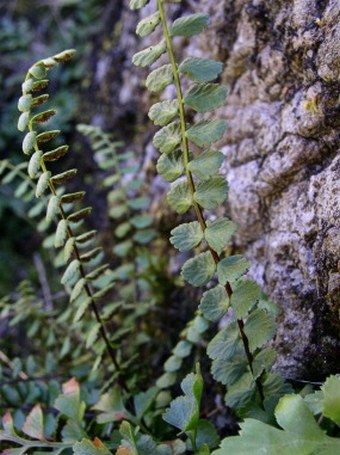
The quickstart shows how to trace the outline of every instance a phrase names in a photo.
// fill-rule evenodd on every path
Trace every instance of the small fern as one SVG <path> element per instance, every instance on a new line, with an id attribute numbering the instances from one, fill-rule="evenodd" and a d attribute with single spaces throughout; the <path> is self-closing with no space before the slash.
<path id="1" fill-rule="evenodd" d="M 212 221 L 206 220 L 204 210 L 215 210 L 226 200 L 228 187 L 224 177 L 218 173 L 224 159 L 222 154 L 211 146 L 223 137 L 226 127 L 225 121 L 218 119 L 206 120 L 205 116 L 196 123 L 188 124 L 187 111 L 194 111 L 200 115 L 211 112 L 224 104 L 228 91 L 226 87 L 213 81 L 222 73 L 222 63 L 210 59 L 189 57 L 179 64 L 176 61 L 172 41 L 174 37 L 180 36 L 189 38 L 202 32 L 209 22 L 209 16 L 199 13 L 178 18 L 169 27 L 165 14 L 165 1 L 157 0 L 157 12 L 137 25 L 137 33 L 141 35 L 152 33 L 157 27 L 161 27 L 164 38 L 161 42 L 134 55 L 133 62 L 138 66 L 144 67 L 155 63 L 163 53 L 167 53 L 169 61 L 152 71 L 146 79 L 146 85 L 150 91 L 159 93 L 170 84 L 175 84 L 177 99 L 161 101 L 152 106 L 149 112 L 150 120 L 163 127 L 155 134 L 153 143 L 161 153 L 157 166 L 158 173 L 173 184 L 167 196 L 168 203 L 177 213 L 182 214 L 193 208 L 198 221 L 182 224 L 172 230 L 170 242 L 180 251 L 187 252 L 195 248 L 199 249 L 199 253 L 186 261 L 182 268 L 182 278 L 195 287 L 210 285 L 203 295 L 199 306 L 198 325 L 195 336 L 199 338 L 201 333 L 207 328 L 208 321 L 217 322 L 232 309 L 235 320 L 219 332 L 209 344 L 207 352 L 212 361 L 212 374 L 216 380 L 227 386 L 225 404 L 239 410 L 240 414 L 273 410 L 278 398 L 288 390 L 279 376 L 268 373 L 275 359 L 275 352 L 270 348 L 262 349 L 275 333 L 274 315 L 262 301 L 260 288 L 256 283 L 243 277 L 249 268 L 249 263 L 241 255 L 225 257 L 223 253 L 236 228 L 233 222 L 223 216 Z M 169 363 L 174 371 L 181 365 L 183 359 L 174 352 Z M 129 5 L 133 9 L 139 9 L 147 2 L 132 0 Z M 188 78 L 191 84 L 185 94 L 182 87 L 182 77 Z"/>
<path id="2" fill-rule="evenodd" d="M 73 56 L 72 49 L 35 63 L 27 72 L 18 106 L 21 113 L 17 128 L 27 133 L 23 141 L 23 153 L 30 156 L 27 176 L 23 171 L 27 164 L 12 165 L 8 160 L 0 162 L 0 174 L 5 182 L 17 185 L 16 196 L 31 204 L 36 196 L 38 202 L 29 209 L 30 216 L 39 219 L 46 208 L 46 217 L 38 223 L 38 230 L 45 235 L 44 246 L 61 248 L 54 264 L 64 267 L 62 281 L 68 294 L 68 306 L 59 313 L 53 305 L 48 309 L 30 282 L 22 282 L 15 293 L 0 300 L 0 321 L 10 324 L 14 331 L 24 329 L 29 337 L 38 339 L 34 347 L 39 354 L 23 360 L 17 356 L 18 346 L 11 348 L 13 358 L 0 350 L 0 395 L 7 409 L 2 419 L 0 442 L 4 454 L 44 453 L 87 455 L 179 455 L 187 453 L 210 455 L 277 453 L 298 455 L 333 454 L 340 452 L 339 440 L 332 437 L 339 433 L 340 411 L 339 376 L 330 376 L 316 393 L 309 384 L 297 395 L 279 374 L 271 372 L 277 354 L 268 344 L 275 334 L 278 309 L 262 293 L 258 285 L 247 277 L 250 263 L 241 255 L 227 256 L 228 245 L 236 229 L 232 220 L 214 213 L 227 199 L 228 185 L 220 171 L 224 156 L 212 146 L 223 137 L 226 128 L 225 121 L 213 117 L 212 112 L 225 103 L 228 88 L 216 82 L 222 73 L 222 63 L 207 58 L 189 57 L 177 63 L 172 40 L 179 37 L 187 39 L 204 31 L 210 18 L 202 13 L 179 17 L 169 25 L 165 9 L 167 3 L 180 3 L 180 0 L 155 0 L 156 9 L 138 24 L 137 33 L 143 37 L 161 29 L 162 40 L 134 55 L 133 62 L 142 67 L 153 65 L 165 54 L 168 60 L 152 70 L 146 80 L 147 89 L 158 95 L 172 83 L 177 97 L 168 100 L 160 99 L 150 108 L 149 117 L 160 128 L 152 142 L 161 153 L 157 166 L 158 173 L 172 185 L 166 197 L 172 209 L 180 215 L 193 209 L 197 220 L 182 223 L 171 231 L 170 243 L 186 257 L 180 274 L 183 280 L 202 291 L 193 319 L 187 323 L 164 366 L 164 374 L 152 385 L 157 373 L 152 372 L 160 354 L 150 354 L 158 339 L 153 340 L 145 326 L 153 324 L 152 313 L 158 302 L 148 272 L 152 269 L 154 229 L 152 217 L 146 212 L 151 201 L 145 194 L 143 180 L 135 177 L 139 170 L 132 152 L 123 152 L 110 135 L 95 127 L 81 125 L 78 129 L 90 138 L 101 172 L 106 173 L 102 184 L 107 191 L 109 214 L 116 243 L 113 250 L 116 269 L 104 263 L 102 249 L 95 244 L 96 231 L 87 229 L 85 224 L 92 208 L 79 205 L 86 195 L 84 191 L 68 192 L 65 187 L 78 171 L 72 168 L 55 175 L 49 163 L 64 158 L 69 146 L 57 144 L 52 150 L 44 146 L 58 136 L 60 130 L 42 130 L 40 126 L 56 115 L 54 108 L 36 112 L 36 107 L 48 102 L 48 93 L 38 94 L 48 86 L 48 71 Z M 213 415 L 204 404 L 204 383 L 200 364 L 180 382 L 179 377 L 191 368 L 189 360 L 195 345 L 207 348 L 213 379 L 226 387 L 224 402 L 242 419 L 240 435 L 220 438 L 211 420 L 204 417 Z M 84 380 L 82 387 L 74 377 L 61 385 L 51 375 L 70 375 L 70 368 Z M 179 386 L 183 393 L 172 401 L 168 387 Z M 131 9 L 141 9 L 149 0 L 130 0 Z M 212 333 L 217 325 L 219 330 L 208 343 L 204 338 L 206 332 Z M 44 368 L 46 362 L 47 376 L 33 376 Z M 106 350 L 111 363 L 107 366 L 103 355 Z M 136 390 L 140 379 L 144 390 Z M 141 380 L 140 370 L 146 371 Z M 24 412 L 34 404 L 25 417 Z M 197 349 L 196 360 L 201 354 Z"/>
<path id="3" fill-rule="evenodd" d="M 107 330 L 100 314 L 98 303 L 114 286 L 109 275 L 104 286 L 96 290 L 96 280 L 104 274 L 108 268 L 108 264 L 102 264 L 102 249 L 98 247 L 92 247 L 96 232 L 92 231 L 83 232 L 78 231 L 85 218 L 92 212 L 90 207 L 82 208 L 76 207 L 85 195 L 84 191 L 69 193 L 61 191 L 59 187 L 72 179 L 77 173 L 77 169 L 70 169 L 54 175 L 47 168 L 48 163 L 57 161 L 68 153 L 68 145 L 62 145 L 50 150 L 42 151 L 42 146 L 56 137 L 61 132 L 57 130 L 38 131 L 41 124 L 46 122 L 57 113 L 52 108 L 35 114 L 31 111 L 36 107 L 47 102 L 49 95 L 45 93 L 35 97 L 35 93 L 45 89 L 48 84 L 47 74 L 50 69 L 74 56 L 74 50 L 68 50 L 51 57 L 37 62 L 28 71 L 22 86 L 23 93 L 18 103 L 18 108 L 22 113 L 19 118 L 18 127 L 20 131 L 29 130 L 24 138 L 22 147 L 24 154 L 29 155 L 28 173 L 31 178 L 37 180 L 35 193 L 36 197 L 41 197 L 48 188 L 51 194 L 47 207 L 46 217 L 48 221 L 59 217 L 54 239 L 54 247 L 64 249 L 64 258 L 67 265 L 61 281 L 70 292 L 70 302 L 75 309 L 74 321 L 78 321 L 89 307 L 92 311 L 96 319 L 89 327 L 87 335 L 87 347 L 92 346 L 100 335 L 102 339 L 95 344 L 98 358 L 94 368 L 98 365 L 105 348 L 108 353 L 118 375 L 118 380 L 123 387 L 127 388 L 124 380 L 119 375 L 121 369 L 116 353 L 111 344 Z"/>

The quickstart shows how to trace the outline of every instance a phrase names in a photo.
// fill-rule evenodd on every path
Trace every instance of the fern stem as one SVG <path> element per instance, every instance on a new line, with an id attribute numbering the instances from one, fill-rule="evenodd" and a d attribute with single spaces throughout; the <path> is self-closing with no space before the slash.
<path id="1" fill-rule="evenodd" d="M 82 277 L 85 281 L 84 289 L 87 295 L 91 301 L 90 305 L 93 312 L 96 320 L 100 327 L 99 331 L 102 338 L 105 344 L 107 352 L 115 368 L 119 375 L 117 381 L 120 387 L 121 386 L 128 394 L 129 390 L 126 383 L 121 374 L 121 368 L 116 356 L 115 352 L 111 345 L 103 322 L 101 318 L 99 309 L 94 300 L 92 291 L 86 280 L 86 274 L 83 266 L 80 259 L 80 252 L 75 242 L 73 249 L 76 258 L 79 262 L 79 270 Z M 53 196 L 57 196 L 56 188 L 50 179 L 48 183 L 51 192 Z M 66 221 L 67 217 L 65 212 L 62 206 L 62 202 L 59 203 L 59 209 L 62 219 Z M 73 232 L 71 227 L 67 223 L 67 231 L 69 238 L 73 238 L 74 236 Z M 40 161 L 40 165 L 43 172 L 47 172 L 47 168 L 42 158 Z M 36 152 L 39 149 L 37 143 L 33 145 Z M 29 126 L 29 131 L 33 131 L 32 125 L 30 121 Z"/>
<path id="2" fill-rule="evenodd" d="M 189 146 L 186 131 L 186 120 L 183 97 L 183 93 L 179 73 L 178 68 L 174 54 L 171 36 L 170 35 L 163 4 L 163 0 L 157 0 L 157 3 L 169 58 L 172 68 L 178 101 L 179 103 L 179 113 L 181 130 L 183 153 L 183 158 L 187 180 L 190 191 L 193 197 L 196 190 L 194 179 L 188 167 L 189 161 Z M 249 349 L 249 341 L 245 333 L 243 320 L 237 320 L 238 327 L 249 367 L 252 374 L 253 374 L 253 357 Z M 206 227 L 207 227 L 202 208 L 193 198 L 193 206 L 198 220 L 203 231 L 205 231 Z M 260 397 L 262 403 L 264 398 L 264 397 L 262 384 L 258 378 L 255 381 Z M 220 261 L 220 257 L 216 251 L 209 246 L 209 250 L 216 265 Z M 225 286 L 226 292 L 230 300 L 233 293 L 230 283 L 228 281 Z"/>

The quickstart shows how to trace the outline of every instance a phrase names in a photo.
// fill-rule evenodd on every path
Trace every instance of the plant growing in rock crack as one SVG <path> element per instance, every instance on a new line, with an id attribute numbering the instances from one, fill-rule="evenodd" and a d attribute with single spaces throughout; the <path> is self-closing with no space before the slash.
<path id="1" fill-rule="evenodd" d="M 206 216 L 206 211 L 217 209 L 227 197 L 227 185 L 219 170 L 223 161 L 222 153 L 210 147 L 224 135 L 225 121 L 203 117 L 196 123 L 188 124 L 189 110 L 202 115 L 211 112 L 226 102 L 227 88 L 215 82 L 223 70 L 220 62 L 191 56 L 177 65 L 172 40 L 175 36 L 190 37 L 203 31 L 209 21 L 206 14 L 195 14 L 176 19 L 169 27 L 165 14 L 166 3 L 179 3 L 179 0 L 157 0 L 157 8 L 153 14 L 140 22 L 136 31 L 143 36 L 150 34 L 158 27 L 162 29 L 163 41 L 135 54 L 134 63 L 145 67 L 166 53 L 171 61 L 153 70 L 146 80 L 149 90 L 160 92 L 170 84 L 174 84 L 177 96 L 174 100 L 162 100 L 151 107 L 149 117 L 163 128 L 154 136 L 154 143 L 161 153 L 157 166 L 158 172 L 173 185 L 168 194 L 168 203 L 177 213 L 182 214 L 193 208 L 198 220 L 176 226 L 171 233 L 171 243 L 184 254 L 194 249 L 196 254 L 185 262 L 182 268 L 182 276 L 189 283 L 198 288 L 206 286 L 195 316 L 182 333 L 172 355 L 164 364 L 165 374 L 147 391 L 136 391 L 135 381 L 132 386 L 125 369 L 129 363 L 139 361 L 134 357 L 124 360 L 117 332 L 127 329 L 112 324 L 111 316 L 121 309 L 121 302 L 111 302 L 100 314 L 98 301 L 112 289 L 120 272 L 110 271 L 107 264 L 102 264 L 101 249 L 91 247 L 95 231 L 79 231 L 91 209 L 77 207 L 85 192 L 68 193 L 60 186 L 76 174 L 75 168 L 54 176 L 47 168 L 49 162 L 57 160 L 68 152 L 66 145 L 43 151 L 41 145 L 53 139 L 59 131 L 39 131 L 39 126 L 55 114 L 53 108 L 33 115 L 32 109 L 48 100 L 47 93 L 36 97 L 35 92 L 46 88 L 46 71 L 73 56 L 73 51 L 66 51 L 36 63 L 28 70 L 19 104 L 21 114 L 18 126 L 21 131 L 29 129 L 23 143 L 23 152 L 31 156 L 28 169 L 31 178 L 38 179 L 34 194 L 40 199 L 49 187 L 47 220 L 57 219 L 54 244 L 62 248 L 67 266 L 62 280 L 70 294 L 70 305 L 66 316 L 84 325 L 87 347 L 92 347 L 97 355 L 93 366 L 96 370 L 106 349 L 112 362 L 108 381 L 98 391 L 90 381 L 84 386 L 93 390 L 84 401 L 79 384 L 75 378 L 63 384 L 62 391 L 48 409 L 37 403 L 25 418 L 22 414 L 14 423 L 10 411 L 3 416 L 0 439 L 5 455 L 33 453 L 42 449 L 56 454 L 73 453 L 77 455 L 109 455 L 114 451 L 116 455 L 178 455 L 186 453 L 226 455 L 231 453 L 312 455 L 316 453 L 331 454 L 340 452 L 339 439 L 330 437 L 339 434 L 340 416 L 339 376 L 331 376 L 315 394 L 309 385 L 296 395 L 279 375 L 270 372 L 276 353 L 271 347 L 264 347 L 274 334 L 276 307 L 264 298 L 257 284 L 245 277 L 249 264 L 241 255 L 226 257 L 225 248 L 235 230 L 235 224 L 225 217 Z M 223 438 L 220 448 L 212 452 L 219 443 L 219 437 L 211 421 L 200 417 L 209 415 L 203 407 L 203 380 L 199 362 L 195 372 L 187 375 L 179 384 L 183 393 L 169 404 L 170 394 L 163 389 L 178 383 L 178 374 L 184 361 L 191 353 L 193 344 L 198 343 L 211 322 L 218 323 L 223 317 L 225 325 L 208 344 L 207 353 L 212 360 L 212 377 L 228 387 L 224 402 L 244 418 L 239 436 Z M 120 234 L 132 232 L 129 222 L 136 216 L 126 212 L 129 200 L 113 187 L 111 196 L 118 204 L 113 219 L 119 220 L 118 214 L 127 213 L 127 218 L 115 228 Z M 7 359 L 7 364 L 20 379 L 27 380 L 19 362 Z M 142 8 L 149 0 L 130 0 L 131 9 Z M 24 284 L 23 291 L 31 304 L 34 298 L 31 289 Z M 114 155 L 104 156 L 103 167 L 110 166 Z M 182 78 L 187 78 L 192 82 L 184 94 Z M 130 251 L 120 248 L 121 258 L 125 261 Z M 103 138 L 100 147 L 108 147 L 110 155 L 113 149 Z M 86 319 L 87 308 L 92 309 L 94 320 Z M 6 299 L 1 303 L 7 312 L 10 303 Z M 111 183 L 123 176 L 115 171 Z M 174 437 L 173 426 L 182 432 Z M 111 338 L 108 328 L 115 331 Z M 55 417 L 48 419 L 49 412 Z"/>
<path id="2" fill-rule="evenodd" d="M 212 376 L 227 387 L 225 403 L 238 410 L 240 415 L 256 413 L 266 419 L 273 410 L 280 396 L 289 390 L 279 375 L 268 373 L 275 360 L 275 351 L 270 348 L 262 349 L 275 333 L 275 320 L 272 310 L 261 297 L 261 290 L 257 284 L 244 276 L 249 267 L 248 261 L 239 255 L 224 258 L 223 251 L 237 227 L 228 219 L 222 216 L 210 221 L 203 212 L 217 209 L 226 200 L 228 187 L 224 177 L 218 173 L 224 159 L 222 154 L 211 146 L 221 139 L 226 129 L 225 121 L 200 115 L 213 111 L 224 104 L 227 96 L 227 87 L 215 82 L 222 71 L 222 64 L 214 60 L 189 56 L 182 63 L 177 63 L 172 39 L 179 36 L 189 38 L 202 32 L 208 24 L 209 16 L 202 13 L 179 17 L 170 26 L 166 18 L 165 8 L 167 1 L 157 0 L 157 7 L 154 13 L 140 22 L 137 27 L 137 34 L 144 36 L 151 34 L 157 27 L 162 27 L 163 40 L 135 54 L 132 60 L 136 66 L 145 67 L 153 64 L 166 52 L 169 60 L 150 72 L 146 80 L 146 86 L 152 92 L 159 93 L 170 84 L 175 84 L 177 98 L 158 102 L 150 108 L 149 117 L 157 125 L 162 127 L 154 136 L 153 143 L 161 153 L 157 166 L 158 173 L 173 185 L 167 195 L 168 204 L 181 215 L 193 207 L 197 220 L 182 224 L 172 230 L 170 242 L 181 252 L 197 248 L 200 252 L 186 261 L 182 268 L 182 276 L 190 284 L 197 287 L 209 285 L 209 289 L 204 292 L 199 307 L 199 317 L 204 321 L 217 322 L 231 310 L 235 319 L 219 332 L 208 345 L 207 353 L 212 360 Z M 180 367 L 183 358 L 174 352 L 171 361 L 173 371 Z M 187 120 L 189 110 L 199 113 L 201 120 L 190 125 Z M 131 0 L 130 7 L 136 10 L 148 3 L 144 0 Z M 182 78 L 188 78 L 191 84 L 184 94 Z M 208 327 L 203 321 L 197 330 L 197 337 Z"/>

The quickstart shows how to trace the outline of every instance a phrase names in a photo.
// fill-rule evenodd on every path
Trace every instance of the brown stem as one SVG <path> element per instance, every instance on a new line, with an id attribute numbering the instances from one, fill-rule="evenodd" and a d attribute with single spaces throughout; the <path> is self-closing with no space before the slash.
<path id="1" fill-rule="evenodd" d="M 114 350 L 111 345 L 103 322 L 101 318 L 99 310 L 97 306 L 93 297 L 92 291 L 90 287 L 86 281 L 84 286 L 86 293 L 91 300 L 91 308 L 100 327 L 100 334 L 103 339 L 108 353 L 118 373 L 120 373 L 121 369 Z M 79 250 L 75 242 L 73 249 L 76 258 L 79 262 L 80 265 L 79 268 L 81 276 L 86 280 L 86 274 L 82 263 L 81 262 Z M 125 381 L 120 375 L 117 380 L 118 384 L 127 392 L 130 392 Z M 63 208 L 60 203 L 60 211 L 63 219 L 66 221 L 67 217 Z M 74 237 L 73 231 L 69 225 L 67 225 L 68 234 L 70 238 Z M 56 191 L 52 182 L 49 182 L 50 188 L 53 195 L 56 195 Z"/>
<path id="2" fill-rule="evenodd" d="M 109 356 L 116 370 L 119 374 L 117 382 L 126 392 L 130 392 L 124 379 L 121 374 L 121 369 L 114 350 L 111 345 L 103 322 L 101 318 L 99 310 L 94 300 L 92 291 L 86 280 L 86 274 L 82 263 L 81 262 L 79 250 L 75 242 L 73 249 L 74 254 L 80 265 L 79 267 L 80 273 L 85 282 L 84 288 L 87 295 L 91 301 L 91 309 L 95 316 L 95 318 L 100 327 L 99 331 L 102 338 L 105 344 L 106 349 Z M 51 192 L 53 196 L 58 196 L 53 182 L 49 179 L 49 187 Z M 67 216 L 62 206 L 62 204 L 60 201 L 59 207 L 60 213 L 63 220 L 67 221 Z M 74 238 L 73 232 L 70 226 L 67 223 L 67 231 L 69 238 Z M 43 172 L 48 172 L 42 157 L 40 164 Z M 38 146 L 36 142 L 34 147 L 37 152 Z M 30 122 L 29 126 L 29 130 L 32 131 L 32 126 Z"/>

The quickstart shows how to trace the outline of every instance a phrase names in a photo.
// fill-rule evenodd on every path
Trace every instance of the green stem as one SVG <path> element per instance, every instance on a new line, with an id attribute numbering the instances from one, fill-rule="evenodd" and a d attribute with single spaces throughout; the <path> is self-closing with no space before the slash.
<path id="1" fill-rule="evenodd" d="M 163 0 L 157 0 L 157 3 L 165 39 L 170 62 L 171 63 L 179 106 L 179 114 L 181 130 L 183 152 L 183 156 L 185 171 L 190 192 L 194 196 L 196 189 L 192 174 L 188 168 L 189 160 L 189 148 L 188 139 L 186 133 L 186 121 L 182 88 L 178 68 L 174 54 L 172 42 L 168 27 L 163 4 Z M 249 349 L 249 342 L 244 330 L 244 323 L 241 319 L 237 321 L 241 338 L 251 373 L 253 373 L 253 357 Z M 207 226 L 203 214 L 203 208 L 195 201 L 193 196 L 193 206 L 202 229 L 204 232 Z M 264 398 L 263 389 L 262 385 L 259 379 L 256 379 L 256 384 L 262 403 Z M 220 261 L 220 257 L 216 251 L 209 247 L 210 252 L 216 264 Z M 230 300 L 233 292 L 230 284 L 228 281 L 225 286 L 226 292 Z"/>
<path id="2" fill-rule="evenodd" d="M 190 436 L 193 452 L 196 452 L 197 450 L 197 446 L 196 442 L 197 436 L 197 425 L 191 433 L 190 432 Z"/>

